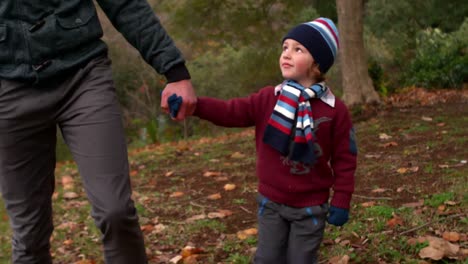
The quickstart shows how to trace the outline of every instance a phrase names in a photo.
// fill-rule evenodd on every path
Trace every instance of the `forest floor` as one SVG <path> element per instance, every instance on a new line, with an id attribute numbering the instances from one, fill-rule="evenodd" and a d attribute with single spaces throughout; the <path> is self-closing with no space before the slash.
<path id="1" fill-rule="evenodd" d="M 467 263 L 468 259 L 468 90 L 430 92 L 413 88 L 387 99 L 385 106 L 375 109 L 361 109 L 354 117 L 359 150 L 358 168 L 356 174 L 356 188 L 352 204 L 350 221 L 343 227 L 326 226 L 324 242 L 320 251 L 320 263 L 344 264 L 353 263 Z M 180 142 L 148 146 L 130 151 L 131 176 L 135 199 L 147 247 L 147 253 L 151 263 L 249 263 L 256 246 L 256 222 L 257 218 L 254 134 L 252 128 L 223 134 L 217 137 L 196 139 Z M 103 263 L 99 233 L 89 215 L 90 207 L 83 189 L 76 166 L 72 161 L 56 164 L 56 191 L 54 195 L 54 212 L 55 230 L 51 240 L 54 263 L 69 263 L 84 264 Z M 10 231 L 4 207 L 0 204 L 0 263 L 8 263 L 11 255 Z"/>

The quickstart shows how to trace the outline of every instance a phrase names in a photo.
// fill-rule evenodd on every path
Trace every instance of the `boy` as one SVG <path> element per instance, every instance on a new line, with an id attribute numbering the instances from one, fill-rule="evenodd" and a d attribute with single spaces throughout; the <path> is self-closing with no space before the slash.
<path id="1" fill-rule="evenodd" d="M 276 87 L 269 86 L 245 98 L 237 98 L 226 100 L 203 97 L 199 97 L 194 115 L 220 126 L 231 127 L 256 126 L 257 175 L 259 179 L 258 192 L 259 209 L 258 214 L 258 248 L 254 259 L 255 263 L 288 263 L 292 264 L 309 263 L 317 263 L 317 253 L 322 240 L 326 219 L 330 224 L 341 226 L 347 221 L 351 197 L 354 190 L 354 174 L 356 167 L 357 150 L 350 115 L 344 103 L 334 96 L 324 83 L 324 75 L 334 62 L 339 44 L 337 29 L 331 20 L 324 18 L 319 18 L 313 21 L 299 25 L 290 30 L 283 39 L 282 51 L 279 61 L 281 71 L 285 81 Z M 329 209 L 328 202 L 331 187 L 334 192 Z"/>

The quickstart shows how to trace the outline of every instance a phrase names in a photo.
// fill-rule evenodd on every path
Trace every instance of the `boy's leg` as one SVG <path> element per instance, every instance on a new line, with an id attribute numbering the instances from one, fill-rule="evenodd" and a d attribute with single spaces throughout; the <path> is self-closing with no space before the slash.
<path id="1" fill-rule="evenodd" d="M 126 264 L 131 263 L 138 264 L 147 263 L 142 233 L 138 221 L 137 213 L 131 197 L 132 192 L 130 183 L 126 143 L 122 120 L 121 110 L 118 103 L 112 77 L 109 59 L 102 57 L 91 62 L 62 87 L 67 93 L 58 122 L 65 140 L 69 147 L 77 164 L 87 194 L 92 206 L 92 214 L 98 227 L 101 231 L 106 263 L 115 264 Z"/>
<path id="2" fill-rule="evenodd" d="M 56 127 L 50 117 L 49 107 L 51 102 L 48 97 L 41 97 L 42 92 L 24 83 L 0 80 L 0 189 L 13 232 L 12 245 L 12 263 L 18 264 L 37 263 L 51 263 L 50 248 L 50 237 L 53 230 L 51 199 L 54 189 Z"/>
<path id="3" fill-rule="evenodd" d="M 291 228 L 289 236 L 288 257 L 288 263 L 301 264 L 314 264 L 318 263 L 318 252 L 323 238 L 327 209 L 327 205 L 320 206 L 315 206 L 304 208 L 294 208 L 288 207 L 287 214 L 291 221 Z"/>
<path id="4" fill-rule="evenodd" d="M 258 237 L 257 250 L 255 254 L 254 261 L 255 264 L 269 264 L 273 263 L 278 264 L 286 264 L 286 254 L 288 243 L 289 224 L 280 214 L 281 205 L 275 203 L 269 200 L 265 197 L 259 194 L 257 198 L 257 201 L 259 205 L 258 214 Z"/>

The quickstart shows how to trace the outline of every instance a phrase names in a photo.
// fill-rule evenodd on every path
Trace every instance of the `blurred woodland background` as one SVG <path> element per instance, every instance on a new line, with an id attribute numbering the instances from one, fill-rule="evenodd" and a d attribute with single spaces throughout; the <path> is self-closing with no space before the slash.
<path id="1" fill-rule="evenodd" d="M 245 96 L 267 85 L 276 85 L 282 81 L 278 60 L 281 50 L 281 39 L 290 28 L 300 23 L 312 20 L 320 16 L 329 17 L 337 24 L 340 32 L 341 43 L 347 54 L 340 54 L 337 62 L 327 74 L 327 82 L 337 96 L 342 97 L 356 115 L 368 104 L 383 105 L 386 97 L 395 93 L 401 93 L 414 86 L 429 89 L 466 89 L 468 70 L 468 6 L 464 0 L 401 0 L 397 1 L 379 0 L 350 1 L 340 0 L 184 0 L 149 0 L 164 26 L 185 56 L 197 95 L 224 98 Z M 123 108 L 130 147 L 179 140 L 189 137 L 196 137 L 224 133 L 222 129 L 195 118 L 189 118 L 183 122 L 172 122 L 160 109 L 160 94 L 165 84 L 165 78 L 159 75 L 143 61 L 139 55 L 112 26 L 101 11 L 100 16 L 105 32 L 104 39 L 109 47 L 118 92 Z M 63 144 L 59 141 L 58 154 L 59 159 L 70 158 Z M 365 76 L 352 72 L 359 64 L 364 65 Z M 343 55 L 352 56 L 343 64 Z M 358 54 L 363 62 L 351 57 Z M 375 97 L 368 97 L 374 93 Z M 355 82 L 360 79 L 364 82 Z"/>

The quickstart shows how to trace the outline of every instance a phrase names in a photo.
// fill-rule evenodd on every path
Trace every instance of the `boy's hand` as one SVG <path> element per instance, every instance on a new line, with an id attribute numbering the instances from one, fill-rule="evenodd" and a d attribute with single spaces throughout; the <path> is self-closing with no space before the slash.
<path id="1" fill-rule="evenodd" d="M 345 224 L 349 219 L 349 210 L 331 206 L 329 209 L 329 215 L 327 221 L 330 224 L 337 226 L 341 226 Z"/>
<path id="2" fill-rule="evenodd" d="M 197 100 L 194 89 L 190 80 L 183 80 L 175 82 L 168 83 L 162 92 L 161 97 L 161 107 L 166 113 L 170 113 L 169 105 L 168 100 L 171 95 L 175 94 L 183 98 L 181 105 L 176 117 L 173 117 L 173 119 L 178 120 L 183 120 L 188 116 L 192 115 L 195 110 Z"/>

